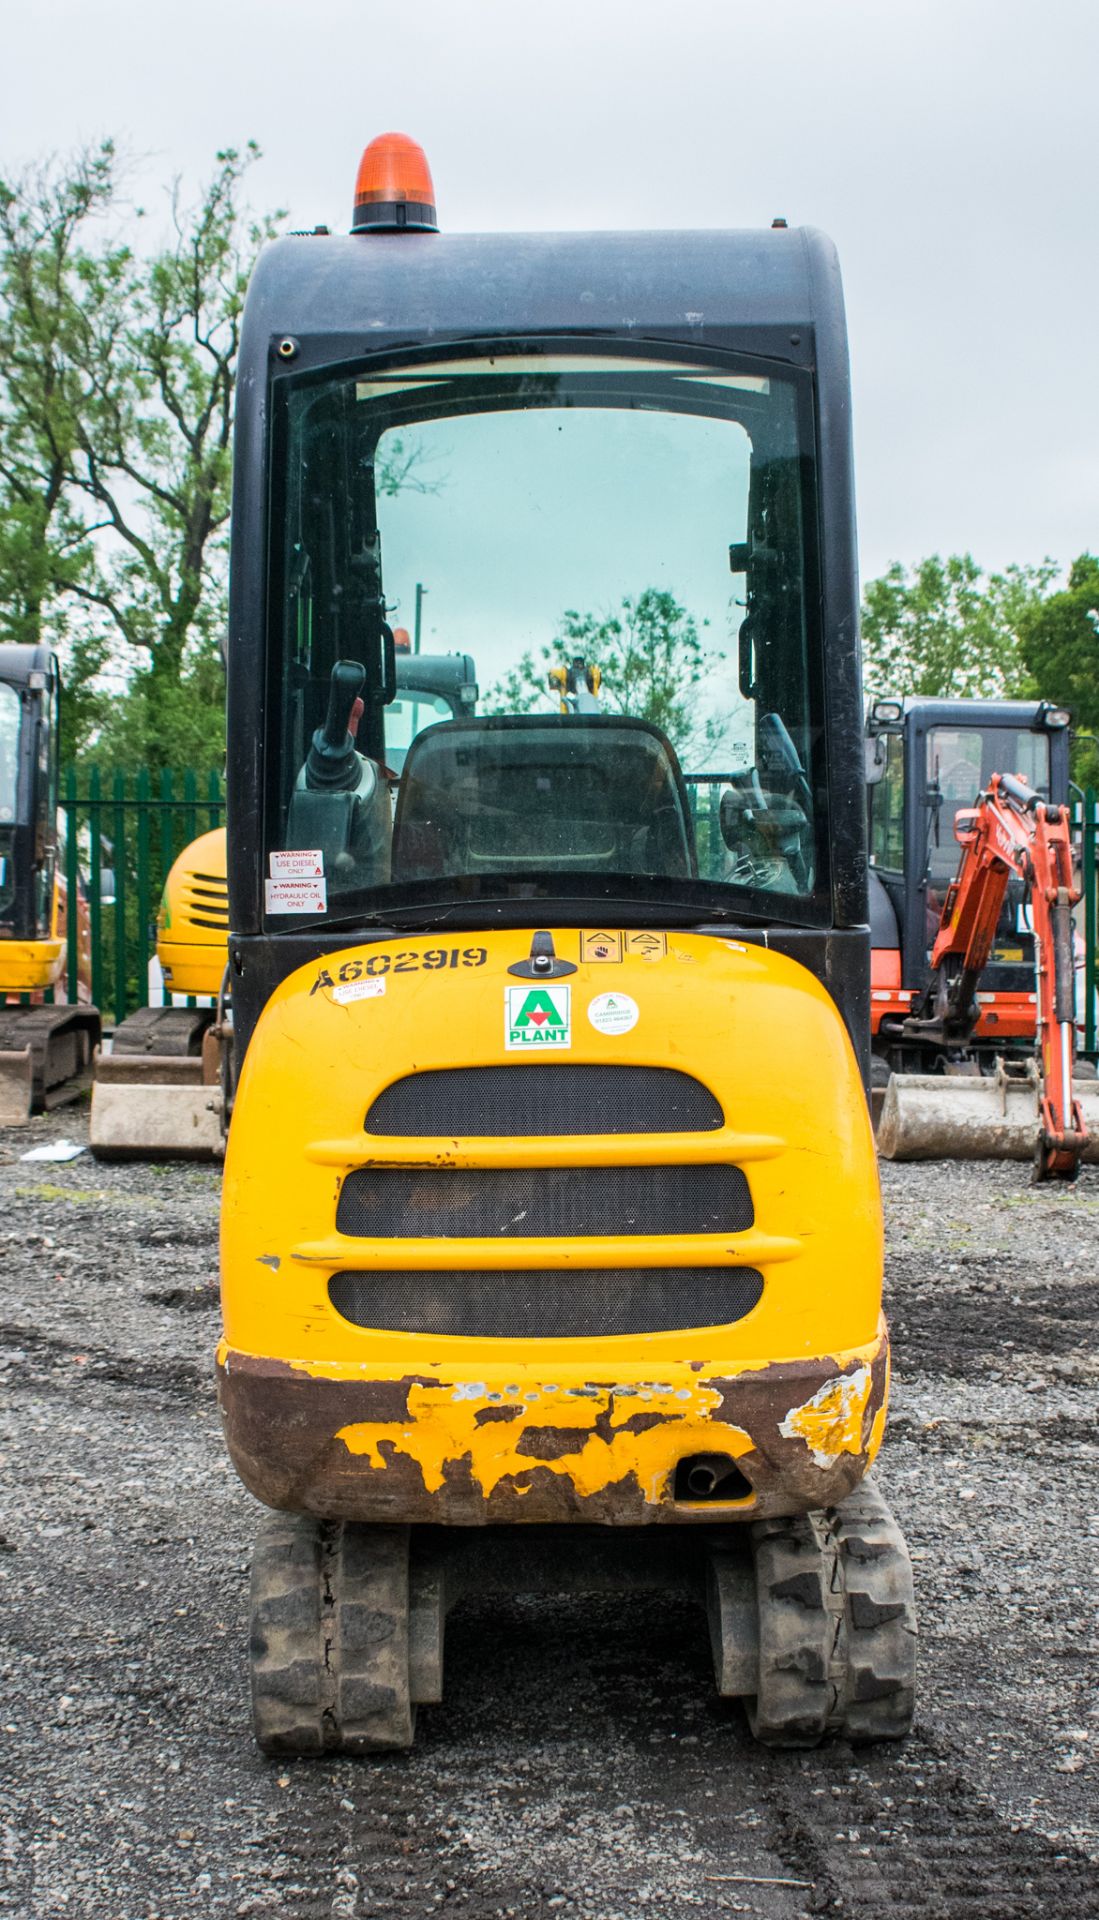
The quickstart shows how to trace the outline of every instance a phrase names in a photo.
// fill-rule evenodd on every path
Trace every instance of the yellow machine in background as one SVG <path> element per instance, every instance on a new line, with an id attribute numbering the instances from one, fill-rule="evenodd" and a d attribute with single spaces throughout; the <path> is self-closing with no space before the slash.
<path id="1" fill-rule="evenodd" d="M 202 835 L 185 848 L 169 871 L 158 912 L 156 949 L 166 991 L 175 994 L 216 997 L 221 991 L 227 958 L 228 912 L 225 829 L 221 826 Z"/>
<path id="2" fill-rule="evenodd" d="M 139 1008 L 116 1027 L 109 1054 L 100 1055 L 92 1091 L 90 1145 L 96 1157 L 218 1159 L 223 1155 L 229 1087 L 231 1027 L 226 993 L 228 914 L 225 828 L 216 828 L 199 837 L 180 852 L 166 879 L 157 921 L 157 954 L 168 993 L 204 997 L 213 1003 L 203 1007 L 167 1006 Z"/>
<path id="3" fill-rule="evenodd" d="M 85 1089 L 101 1030 L 100 1015 L 90 1004 L 90 960 L 86 910 L 80 900 L 69 901 L 58 853 L 57 777 L 60 683 L 57 661 L 46 646 L 0 646 L 0 1125 L 25 1123 L 31 1112 L 74 1098 Z M 77 914 L 78 1004 L 67 1005 L 68 914 Z"/>

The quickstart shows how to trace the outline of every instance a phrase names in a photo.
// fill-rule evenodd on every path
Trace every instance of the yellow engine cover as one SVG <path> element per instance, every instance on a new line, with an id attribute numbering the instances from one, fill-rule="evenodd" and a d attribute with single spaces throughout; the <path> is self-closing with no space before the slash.
<path id="1" fill-rule="evenodd" d="M 608 1524 L 762 1517 L 834 1504 L 858 1481 L 882 1438 L 889 1346 L 881 1317 L 882 1229 L 878 1178 L 866 1102 L 847 1034 L 831 997 L 803 967 L 762 947 L 690 934 L 554 931 L 554 944 L 576 971 L 549 982 L 508 972 L 530 953 L 530 933 L 436 936 L 355 946 L 295 973 L 273 994 L 254 1032 L 238 1088 L 226 1162 L 222 1225 L 223 1336 L 218 1379 L 229 1447 L 245 1483 L 272 1505 L 348 1518 L 447 1522 L 592 1520 Z M 531 1338 L 487 1336 L 475 1323 L 442 1333 L 371 1328 L 337 1310 L 328 1287 L 333 1275 L 352 1272 L 370 1294 L 371 1275 L 429 1274 L 461 1296 L 464 1274 L 499 1274 L 502 1289 L 575 1282 L 660 1268 L 689 1296 L 692 1270 L 741 1269 L 760 1277 L 759 1300 L 726 1324 L 639 1331 Z M 721 1114 L 703 1130 L 630 1132 L 387 1135 L 364 1129 L 371 1103 L 391 1084 L 431 1069 L 496 1067 L 521 1075 L 535 1064 L 674 1068 L 711 1091 Z M 754 1216 L 734 1229 L 540 1237 L 523 1226 L 477 1238 L 435 1228 L 431 1181 L 437 1170 L 561 1169 L 609 1170 L 686 1168 L 741 1168 Z M 422 1171 L 423 1228 L 393 1239 L 337 1231 L 342 1184 L 361 1168 Z M 676 1465 L 701 1453 L 736 1462 L 727 1508 L 683 1498 Z"/>
<path id="2" fill-rule="evenodd" d="M 66 971 L 67 951 L 63 904 L 64 880 L 55 871 L 50 906 L 50 930 L 48 936 L 37 940 L 0 940 L 0 996 L 28 993 L 37 995 L 62 982 Z"/>
<path id="3" fill-rule="evenodd" d="M 220 989 L 226 964 L 229 925 L 225 828 L 217 828 L 201 836 L 187 846 L 173 864 L 166 881 L 157 920 L 157 951 L 167 988 L 175 993 L 216 997 Z"/>

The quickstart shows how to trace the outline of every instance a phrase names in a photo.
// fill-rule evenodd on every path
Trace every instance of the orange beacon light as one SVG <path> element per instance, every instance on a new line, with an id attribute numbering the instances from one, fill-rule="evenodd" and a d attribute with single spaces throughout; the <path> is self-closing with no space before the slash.
<path id="1" fill-rule="evenodd" d="M 437 231 L 435 196 L 430 170 L 422 148 L 407 135 L 391 132 L 377 136 L 364 150 L 357 175 L 352 226 L 352 233 L 387 231 Z"/>

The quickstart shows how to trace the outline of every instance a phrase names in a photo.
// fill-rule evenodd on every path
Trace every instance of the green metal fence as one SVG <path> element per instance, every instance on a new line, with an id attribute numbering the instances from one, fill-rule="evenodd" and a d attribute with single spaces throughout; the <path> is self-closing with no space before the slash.
<path id="1" fill-rule="evenodd" d="M 147 770 L 102 776 L 96 767 L 84 775 L 69 767 L 63 775 L 61 800 L 68 899 L 76 900 L 81 882 L 86 893 L 91 935 L 91 998 L 109 1024 L 147 1001 L 148 962 L 155 946 L 155 922 L 165 878 L 178 853 L 196 836 L 224 822 L 224 782 L 220 772 L 166 771 L 154 776 Z M 77 913 L 68 914 L 68 996 L 76 1000 L 79 931 Z"/>
<path id="2" fill-rule="evenodd" d="M 92 999 L 109 1022 L 146 1003 L 148 962 L 155 945 L 155 920 L 164 881 L 177 854 L 199 834 L 224 822 L 224 782 L 220 772 L 166 771 L 155 777 L 145 770 L 102 777 L 97 769 L 80 775 L 70 767 L 62 782 L 62 810 L 65 822 L 65 859 L 69 900 L 77 898 L 78 876 L 86 891 L 90 919 Z M 1094 1057 L 1097 1051 L 1097 946 L 1099 942 L 1099 792 L 1089 787 L 1073 805 L 1074 836 L 1080 852 L 1083 899 L 1076 916 L 1084 947 L 1083 1050 Z M 701 852 L 717 871 L 720 834 L 713 782 L 692 787 L 692 810 Z M 76 914 L 69 914 L 68 998 L 76 999 L 78 930 Z M 104 888 L 104 875 L 114 874 L 113 890 Z"/>

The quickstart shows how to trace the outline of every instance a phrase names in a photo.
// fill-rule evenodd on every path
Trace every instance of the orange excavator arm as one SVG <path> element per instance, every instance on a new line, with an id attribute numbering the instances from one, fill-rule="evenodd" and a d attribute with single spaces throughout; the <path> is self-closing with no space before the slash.
<path id="1" fill-rule="evenodd" d="M 931 957 L 932 979 L 911 1021 L 925 1033 L 934 1029 L 946 1043 L 964 1046 L 978 1019 L 977 983 L 989 959 L 1010 878 L 1022 877 L 1031 911 L 1038 958 L 1038 1026 L 1043 1080 L 1037 1158 L 1038 1176 L 1074 1177 L 1088 1139 L 1072 1084 L 1075 1043 L 1072 909 L 1080 897 L 1074 874 L 1066 808 L 1047 803 L 1017 775 L 995 774 L 974 808 L 957 813 L 954 830 L 963 850 L 958 872 L 946 895 Z"/>

